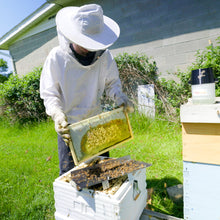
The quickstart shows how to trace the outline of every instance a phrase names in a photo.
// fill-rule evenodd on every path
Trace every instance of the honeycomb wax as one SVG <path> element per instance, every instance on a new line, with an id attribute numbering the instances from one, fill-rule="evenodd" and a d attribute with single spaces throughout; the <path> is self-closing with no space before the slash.
<path id="1" fill-rule="evenodd" d="M 120 142 L 130 137 L 130 134 L 128 126 L 124 120 L 120 119 L 115 119 L 108 122 L 107 123 L 100 125 L 96 125 L 98 126 L 89 129 L 83 137 L 81 143 L 81 150 L 86 154 L 94 154 L 99 152 L 102 150 Z"/>

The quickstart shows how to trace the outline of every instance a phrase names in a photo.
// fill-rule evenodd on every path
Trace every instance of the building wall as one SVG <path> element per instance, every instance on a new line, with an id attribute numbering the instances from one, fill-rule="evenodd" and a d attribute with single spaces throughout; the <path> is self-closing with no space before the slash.
<path id="1" fill-rule="evenodd" d="M 184 71 L 195 59 L 195 54 L 198 49 L 203 49 L 209 44 L 209 40 L 214 41 L 220 34 L 220 15 L 219 11 L 220 5 L 220 1 L 212 0 L 184 0 L 180 1 L 176 0 L 136 0 L 132 1 L 124 0 L 117 0 L 105 1 L 99 0 L 95 2 L 103 7 L 104 14 L 114 19 L 120 25 L 121 31 L 120 39 L 110 48 L 114 55 L 125 52 L 132 53 L 139 52 L 153 57 L 156 62 L 160 72 L 163 76 L 168 77 L 167 72 L 174 72 L 179 69 Z M 56 36 L 56 29 L 50 26 L 50 29 L 31 35 L 30 33 L 23 37 L 22 40 L 16 42 L 10 49 L 11 53 L 16 61 L 16 66 L 18 74 L 24 74 L 30 71 L 35 66 L 43 64 L 47 55 L 52 47 L 58 44 Z M 93 1 L 81 1 L 82 5 Z"/>
<path id="2" fill-rule="evenodd" d="M 138 0 L 134 1 L 120 0 L 120 8 L 117 8 L 117 0 L 113 0 L 116 8 L 109 9 L 109 14 L 120 24 L 121 30 L 121 36 L 115 45 L 113 53 L 114 55 L 120 52 L 125 52 L 132 53 L 137 51 L 145 53 L 149 56 L 153 56 L 157 63 L 160 72 L 168 78 L 167 71 L 174 72 L 178 69 L 185 70 L 195 59 L 195 54 L 198 49 L 205 49 L 209 44 L 210 39 L 213 43 L 217 37 L 220 36 L 220 15 L 219 11 L 220 7 L 220 1 L 210 0 L 184 0 L 180 1 L 176 0 Z"/>
<path id="3" fill-rule="evenodd" d="M 200 31 L 198 32 L 190 33 L 172 37 L 171 38 L 163 39 L 137 45 L 119 48 L 112 51 L 113 55 L 117 55 L 118 53 L 122 53 L 126 52 L 131 54 L 137 51 L 141 53 L 147 54 L 150 58 L 152 56 L 156 62 L 158 67 L 158 72 L 164 77 L 168 79 L 171 78 L 175 78 L 169 73 L 174 73 L 179 70 L 186 71 L 189 66 L 195 61 L 196 55 L 196 51 L 205 49 L 209 45 L 209 41 L 213 42 L 214 46 L 216 43 L 216 39 L 220 34 L 220 28 L 217 29 Z"/>
<path id="4" fill-rule="evenodd" d="M 45 59 L 52 48 L 56 45 L 58 45 L 58 42 L 56 28 L 51 28 L 49 29 L 44 31 L 40 33 L 30 36 L 19 41 L 18 41 L 10 47 L 11 54 L 16 63 L 16 70 L 19 75 L 24 75 L 33 70 L 34 67 L 38 67 L 43 65 Z"/>

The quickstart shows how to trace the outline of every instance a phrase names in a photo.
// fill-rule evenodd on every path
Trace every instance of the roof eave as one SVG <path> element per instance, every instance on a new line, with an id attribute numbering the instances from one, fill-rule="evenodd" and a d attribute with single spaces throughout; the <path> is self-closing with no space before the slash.
<path id="1" fill-rule="evenodd" d="M 24 33 L 31 27 L 35 24 L 41 21 L 44 17 L 48 16 L 52 13 L 60 8 L 61 7 L 53 3 L 45 3 L 34 12 L 22 21 L 8 32 L 0 38 L 0 49 L 3 50 L 7 50 L 9 49 L 9 45 L 13 42 L 20 36 Z"/>

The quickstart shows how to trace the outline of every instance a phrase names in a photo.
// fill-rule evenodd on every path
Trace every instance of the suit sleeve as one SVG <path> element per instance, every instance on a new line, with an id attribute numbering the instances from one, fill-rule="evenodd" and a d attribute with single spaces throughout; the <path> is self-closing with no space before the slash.
<path id="1" fill-rule="evenodd" d="M 52 113 L 54 108 L 58 108 L 62 110 L 62 95 L 59 84 L 60 76 L 60 71 L 57 60 L 55 55 L 52 51 L 48 56 L 44 64 L 41 76 L 40 83 L 40 95 L 43 100 L 44 100 L 44 104 L 46 109 L 46 113 L 51 116 Z"/>

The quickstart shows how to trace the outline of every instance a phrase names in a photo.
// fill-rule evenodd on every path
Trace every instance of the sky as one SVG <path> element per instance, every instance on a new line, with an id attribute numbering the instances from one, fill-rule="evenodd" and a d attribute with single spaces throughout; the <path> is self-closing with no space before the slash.
<path id="1" fill-rule="evenodd" d="M 46 2 L 46 0 L 0 0 L 0 4 L 1 8 L 0 13 L 0 38 L 9 31 L 15 26 L 32 13 L 38 8 Z M 0 54 L 0 58 L 4 59 L 8 63 L 9 69 L 9 73 L 12 69 L 12 66 L 10 58 L 1 54 Z M 0 52 L 9 54 L 8 53 L 8 52 L 4 50 L 0 50 Z"/>

